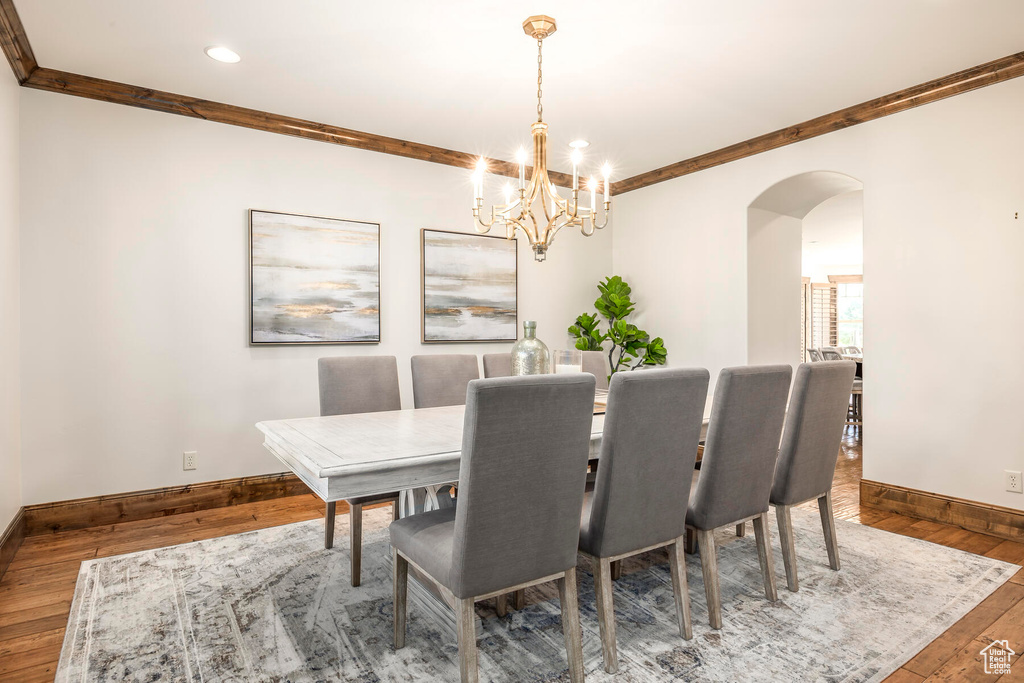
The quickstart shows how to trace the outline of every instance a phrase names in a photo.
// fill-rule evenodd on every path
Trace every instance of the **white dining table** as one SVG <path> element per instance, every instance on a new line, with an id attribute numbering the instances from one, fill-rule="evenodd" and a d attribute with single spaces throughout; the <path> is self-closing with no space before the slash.
<path id="1" fill-rule="evenodd" d="M 455 406 L 278 420 L 258 422 L 256 426 L 264 435 L 264 447 L 305 483 L 318 496 L 326 502 L 420 488 L 435 488 L 458 480 L 459 474 L 465 406 Z M 591 428 L 590 459 L 598 459 L 605 415 L 595 413 Z"/>
<path id="2" fill-rule="evenodd" d="M 455 406 L 280 420 L 260 422 L 256 426 L 264 435 L 264 446 L 326 502 L 424 487 L 434 487 L 458 481 L 465 406 Z M 591 438 L 591 457 L 597 459 L 605 415 L 594 415 Z"/>

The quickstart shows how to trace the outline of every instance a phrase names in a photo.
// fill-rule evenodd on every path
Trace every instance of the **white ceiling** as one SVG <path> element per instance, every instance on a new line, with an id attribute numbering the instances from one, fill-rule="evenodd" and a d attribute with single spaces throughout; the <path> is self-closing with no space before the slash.
<path id="1" fill-rule="evenodd" d="M 546 0 L 528 3 L 485 0 L 379 0 L 372 2 L 301 0 L 15 0 L 37 58 L 43 66 L 235 104 L 463 151 L 511 159 L 515 148 L 527 142 L 535 110 L 535 43 L 521 31 L 521 21 L 533 12 L 555 16 L 559 31 L 545 43 L 545 118 L 551 126 L 552 167 L 566 169 L 567 141 L 580 137 L 590 140 L 589 167 L 609 158 L 618 180 L 997 58 L 1024 50 L 1024 3 L 1020 0 L 773 0 L 650 0 L 643 2 Z M 243 56 L 240 64 L 222 65 L 204 56 L 204 47 L 225 44 Z"/>
<path id="2" fill-rule="evenodd" d="M 823 266 L 851 265 L 863 265 L 863 190 L 858 190 L 837 195 L 823 202 L 806 214 L 802 222 L 802 256 L 804 273 L 808 274 Z"/>

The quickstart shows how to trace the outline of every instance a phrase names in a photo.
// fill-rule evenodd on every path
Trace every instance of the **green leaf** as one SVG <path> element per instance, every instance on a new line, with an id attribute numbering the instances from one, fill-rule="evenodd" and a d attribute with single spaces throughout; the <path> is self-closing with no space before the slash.
<path id="1" fill-rule="evenodd" d="M 661 337 L 651 338 L 647 332 L 626 321 L 627 317 L 635 312 L 637 306 L 631 297 L 631 287 L 620 276 L 614 275 L 607 277 L 597 285 L 600 295 L 595 302 L 596 314 L 583 313 L 568 330 L 575 340 L 574 346 L 581 350 L 603 350 L 604 341 L 611 341 L 613 347 L 610 353 L 617 358 L 613 362 L 612 373 L 645 365 L 664 365 L 667 361 L 667 350 Z M 608 321 L 608 333 L 601 332 L 599 315 Z"/>

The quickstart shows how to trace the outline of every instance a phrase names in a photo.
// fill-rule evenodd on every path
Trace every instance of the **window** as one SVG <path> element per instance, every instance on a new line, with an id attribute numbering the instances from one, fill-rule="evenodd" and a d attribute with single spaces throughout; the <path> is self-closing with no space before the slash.
<path id="1" fill-rule="evenodd" d="M 829 283 L 812 283 L 809 278 L 803 278 L 801 305 L 802 328 L 801 333 L 801 356 L 806 359 L 806 349 L 828 346 L 852 346 L 863 347 L 863 279 L 861 275 L 829 276 Z"/>
<path id="2" fill-rule="evenodd" d="M 839 345 L 863 347 L 863 283 L 839 283 L 837 291 L 837 333 Z"/>
<path id="3" fill-rule="evenodd" d="M 834 283 L 837 288 L 836 326 L 837 330 L 837 343 L 842 346 L 852 346 L 863 347 L 863 275 L 840 275 L 838 276 L 829 276 L 830 283 Z"/>

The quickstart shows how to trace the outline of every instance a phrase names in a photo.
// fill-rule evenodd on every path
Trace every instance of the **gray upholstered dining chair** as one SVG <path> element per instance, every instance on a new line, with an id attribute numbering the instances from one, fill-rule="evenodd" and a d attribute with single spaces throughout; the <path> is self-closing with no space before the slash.
<path id="1" fill-rule="evenodd" d="M 485 378 L 502 377 L 512 376 L 512 362 L 511 353 L 496 353 L 492 354 L 484 354 L 482 357 Z"/>
<path id="2" fill-rule="evenodd" d="M 839 361 L 843 360 L 841 354 L 837 348 L 833 347 L 822 347 L 820 351 L 823 361 Z"/>
<path id="3" fill-rule="evenodd" d="M 823 359 L 821 353 L 818 349 L 808 348 L 807 351 L 808 356 L 811 362 L 821 362 Z"/>
<path id="4" fill-rule="evenodd" d="M 397 361 L 394 356 L 360 356 L 356 357 L 331 357 L 318 359 L 318 378 L 320 405 L 320 415 L 325 416 L 400 410 L 401 406 Z M 361 559 L 362 513 L 364 505 L 391 502 L 393 507 L 393 516 L 397 517 L 398 492 L 347 499 L 350 510 L 350 540 L 351 586 L 359 586 L 361 578 Z M 325 549 L 333 548 L 336 507 L 335 500 L 326 503 L 325 530 Z"/>
<path id="5" fill-rule="evenodd" d="M 773 603 L 777 596 L 767 514 L 792 373 L 788 364 L 727 368 L 721 371 L 716 389 L 699 476 L 691 496 L 685 524 L 696 531 L 711 627 L 721 629 L 722 617 L 714 529 L 753 522 L 765 593 Z"/>
<path id="6" fill-rule="evenodd" d="M 611 380 L 595 489 L 585 506 L 581 522 L 579 550 L 593 559 L 595 588 L 605 671 L 614 674 L 618 668 L 612 589 L 611 562 L 667 545 L 680 635 L 688 640 L 692 635 L 684 553 L 685 519 L 710 376 L 706 369 L 660 369 L 639 373 L 617 373 Z"/>
<path id="7" fill-rule="evenodd" d="M 469 382 L 479 378 L 479 368 L 477 356 L 470 354 L 444 354 L 440 355 L 416 355 L 411 357 L 411 365 L 415 408 L 429 408 L 464 404 L 466 400 L 466 390 Z"/>
<path id="8" fill-rule="evenodd" d="M 390 535 L 394 561 L 394 648 L 404 648 L 409 565 L 434 584 L 456 613 L 461 681 L 476 681 L 478 676 L 474 608 L 474 602 L 492 597 L 504 600 L 508 592 L 551 581 L 557 581 L 571 681 L 583 682 L 583 669 L 576 575 L 576 557 L 590 439 L 595 380 L 590 375 L 576 374 L 495 378 L 472 381 L 468 387 L 460 469 L 458 506 L 406 517 L 391 524 Z"/>
<path id="9" fill-rule="evenodd" d="M 582 371 L 592 374 L 597 378 L 596 388 L 602 390 L 607 390 L 609 387 L 609 371 L 606 354 L 602 351 L 582 351 Z"/>
<path id="10" fill-rule="evenodd" d="M 831 490 L 856 364 L 852 361 L 834 361 L 801 365 L 797 368 L 769 503 L 775 506 L 788 587 L 790 591 L 798 591 L 795 544 L 790 511 L 793 506 L 812 500 L 818 502 L 830 567 L 839 571 L 840 565 L 831 498 Z"/>

